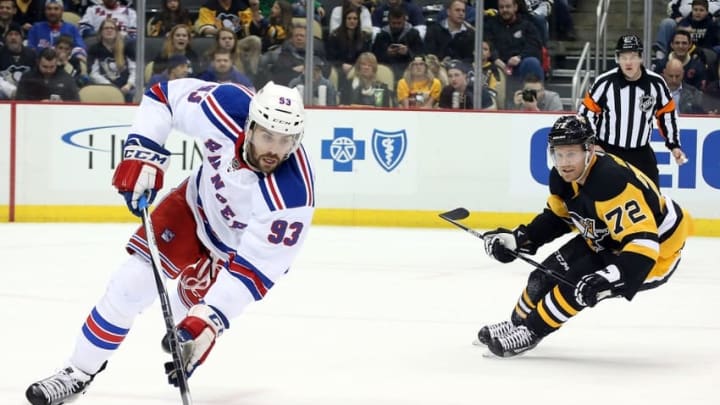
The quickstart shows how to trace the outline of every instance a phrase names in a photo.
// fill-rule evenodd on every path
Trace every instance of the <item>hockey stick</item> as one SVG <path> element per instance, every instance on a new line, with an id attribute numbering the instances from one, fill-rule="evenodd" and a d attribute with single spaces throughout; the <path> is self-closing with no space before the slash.
<path id="1" fill-rule="evenodd" d="M 142 195 L 138 202 L 138 206 L 142 211 L 142 220 L 146 235 L 146 238 L 151 257 L 151 263 L 165 323 L 169 346 L 172 356 L 183 405 L 192 405 L 192 401 L 183 363 L 180 353 L 181 351 L 176 332 L 175 324 L 167 291 L 161 273 L 159 249 L 155 238 L 154 231 L 149 212 L 149 206 L 146 195 Z"/>
<path id="2" fill-rule="evenodd" d="M 456 209 L 439 214 L 439 217 L 446 221 L 467 232 L 480 239 L 484 239 L 485 235 L 482 233 L 466 226 L 458 221 L 467 218 L 469 215 L 469 211 L 464 208 L 456 208 Z M 507 251 L 512 255 L 534 266 L 538 269 L 559 282 L 571 287 L 575 288 L 575 283 L 571 282 L 560 273 L 554 270 L 549 268 L 542 264 L 521 253 L 508 249 Z"/>

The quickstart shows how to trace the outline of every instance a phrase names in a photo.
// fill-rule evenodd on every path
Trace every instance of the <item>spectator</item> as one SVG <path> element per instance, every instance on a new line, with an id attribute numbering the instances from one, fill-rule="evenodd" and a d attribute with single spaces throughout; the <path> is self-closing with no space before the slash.
<path id="1" fill-rule="evenodd" d="M 18 83 L 23 75 L 33 69 L 36 65 L 36 55 L 33 49 L 23 46 L 22 27 L 14 23 L 9 26 L 5 32 L 5 46 L 0 47 L 0 99 L 10 99 L 14 98 Z"/>
<path id="2" fill-rule="evenodd" d="M 81 58 L 86 59 L 87 56 L 86 47 L 80 34 L 76 26 L 62 21 L 62 16 L 64 8 L 62 0 L 46 0 L 45 11 L 46 21 L 36 22 L 29 31 L 27 41 L 27 45 L 38 52 L 44 48 L 53 47 L 57 38 L 61 35 L 69 35 L 73 40 L 73 48 L 70 55 L 76 55 Z"/>
<path id="3" fill-rule="evenodd" d="M 544 88 L 542 79 L 531 73 L 525 77 L 523 89 L 517 90 L 514 94 L 514 99 L 515 109 L 532 112 L 543 111 L 563 111 L 562 103 L 558 93 Z"/>
<path id="4" fill-rule="evenodd" d="M 617 42 L 615 55 L 618 66 L 598 76 L 578 109 L 578 114 L 588 119 L 596 129 L 597 145 L 607 152 L 615 155 L 632 164 L 645 174 L 652 182 L 659 186 L 659 172 L 655 153 L 650 143 L 654 122 L 657 122 L 659 134 L 665 139 L 665 144 L 678 166 L 687 163 L 687 158 L 681 147 L 676 107 L 666 83 L 661 76 L 644 68 L 642 60 L 643 44 L 637 35 L 621 35 Z"/>
<path id="5" fill-rule="evenodd" d="M 416 56 L 414 60 L 409 65 L 403 77 L 398 81 L 397 90 L 398 103 L 401 108 L 434 108 L 438 102 L 442 86 L 440 81 L 434 77 L 430 71 L 425 57 L 421 56 Z"/>
<path id="6" fill-rule="evenodd" d="M 555 19 L 554 26 L 559 40 L 576 41 L 577 39 L 577 33 L 575 29 L 574 22 L 571 13 L 571 7 L 567 0 L 555 0 L 551 1 L 552 7 L 552 15 Z"/>
<path id="7" fill-rule="evenodd" d="M 444 20 L 438 22 L 428 27 L 425 39 L 425 51 L 429 54 L 433 54 L 442 60 L 457 59 L 469 63 L 473 62 L 474 54 L 474 41 L 475 29 L 465 20 L 466 12 L 466 3 L 462 0 L 449 0 L 447 8 L 448 10 L 448 17 Z"/>
<path id="8" fill-rule="evenodd" d="M 531 73 L 538 77 L 544 77 L 544 71 L 541 64 L 542 52 L 542 46 L 539 34 L 533 23 L 523 17 L 519 12 L 519 0 L 498 0 L 498 15 L 485 18 L 484 28 L 485 34 L 484 38 L 494 45 L 498 52 L 498 59 L 507 75 L 522 78 Z"/>
<path id="9" fill-rule="evenodd" d="M 115 21 L 120 30 L 119 32 L 122 37 L 135 38 L 137 34 L 137 15 L 134 9 L 122 4 L 117 0 L 102 0 L 101 4 L 92 5 L 88 7 L 79 23 L 80 34 L 85 38 L 95 35 L 99 32 L 101 23 L 107 19 L 111 19 Z"/>
<path id="10" fill-rule="evenodd" d="M 474 105 L 473 92 L 474 92 L 473 85 L 469 79 L 468 75 L 472 71 L 470 66 L 459 60 L 450 61 L 447 71 L 449 79 L 449 84 L 442 89 L 439 99 L 439 107 L 447 109 L 474 109 Z M 494 98 L 485 86 L 482 87 L 482 109 L 498 109 Z"/>
<path id="11" fill-rule="evenodd" d="M 223 83 L 229 82 L 242 85 L 254 91 L 255 87 L 250 79 L 239 71 L 233 66 L 230 51 L 225 49 L 217 48 L 212 52 L 212 61 L 209 69 L 202 73 L 198 78 L 202 80 Z"/>
<path id="12" fill-rule="evenodd" d="M 663 19 L 660 23 L 658 32 L 656 38 L 656 43 L 652 46 L 655 53 L 655 58 L 659 60 L 664 59 L 668 51 L 668 47 L 673 38 L 679 22 L 690 15 L 692 10 L 692 4 L 693 0 L 669 0 L 667 7 L 667 12 L 668 18 Z M 720 2 L 713 0 L 708 3 L 708 12 L 714 16 L 720 11 Z"/>
<path id="13" fill-rule="evenodd" d="M 54 48 L 57 53 L 59 68 L 68 73 L 75 81 L 78 87 L 82 87 L 88 84 L 89 80 L 87 65 L 87 62 L 85 58 L 80 58 L 76 55 L 72 55 L 71 53 L 73 46 L 73 40 L 70 36 L 64 35 L 60 35 L 56 40 Z"/>
<path id="14" fill-rule="evenodd" d="M 190 60 L 190 65 L 188 73 L 190 75 L 199 71 L 200 62 L 197 54 L 192 50 L 190 42 L 190 27 L 182 24 L 178 24 L 172 28 L 166 39 L 160 52 L 153 60 L 153 73 L 159 73 L 167 69 L 167 64 L 170 57 L 176 55 L 181 55 Z"/>
<path id="15" fill-rule="evenodd" d="M 278 54 L 277 59 L 270 67 L 270 74 L 272 79 L 275 83 L 287 86 L 292 79 L 304 72 L 305 60 L 305 48 L 307 37 L 306 32 L 306 28 L 304 24 L 294 24 L 292 30 L 292 34 L 291 38 L 283 43 Z M 314 55 L 324 59 L 325 55 L 324 49 L 321 42 L 314 43 Z"/>
<path id="16" fill-rule="evenodd" d="M 552 2 L 545 0 L 524 0 L 529 19 L 534 23 L 537 30 L 540 35 L 542 46 L 547 46 L 549 38 L 549 17 L 552 10 Z"/>
<path id="17" fill-rule="evenodd" d="M 306 10 L 307 0 L 291 0 L 290 2 L 292 6 L 293 15 L 294 17 L 305 18 L 306 16 Z M 320 23 L 324 17 L 326 13 L 324 8 L 322 4 L 319 0 L 313 0 L 314 14 L 314 19 Z"/>
<path id="18" fill-rule="evenodd" d="M 0 48 L 2 48 L 4 41 L 5 35 L 13 21 L 17 8 L 15 4 L 15 0 L 0 0 Z"/>
<path id="19" fill-rule="evenodd" d="M 290 3 L 285 0 L 277 0 L 273 3 L 267 23 L 261 26 L 254 24 L 250 24 L 249 34 L 259 36 L 262 41 L 262 52 L 266 52 L 269 48 L 280 45 L 287 39 L 292 28 L 292 9 Z"/>
<path id="20" fill-rule="evenodd" d="M 342 6 L 337 6 L 332 9 L 329 24 L 329 32 L 333 32 L 342 25 L 344 18 L 346 14 L 345 9 L 352 8 L 359 8 L 360 12 L 359 15 L 360 29 L 367 33 L 374 36 L 374 32 L 371 15 L 369 9 L 363 5 L 363 0 L 343 0 Z"/>
<path id="21" fill-rule="evenodd" d="M 223 27 L 219 31 L 216 37 L 216 43 L 214 47 L 208 55 L 208 59 L 212 58 L 212 53 L 217 49 L 224 49 L 229 51 L 232 63 L 235 68 L 253 81 L 256 76 L 261 53 L 261 41 L 259 37 L 252 35 L 238 40 L 235 34 L 231 29 Z"/>
<path id="22" fill-rule="evenodd" d="M 240 33 L 246 25 L 250 23 L 252 13 L 246 0 L 208 0 L 200 7 L 198 18 L 195 24 L 196 33 L 201 36 L 215 36 L 220 28 L 224 27 L 232 29 L 236 33 Z"/>
<path id="23" fill-rule="evenodd" d="M 468 0 L 461 0 L 466 3 L 465 12 L 465 21 L 474 26 L 476 22 L 475 19 L 476 9 L 472 4 L 468 4 Z M 447 7 L 443 7 L 438 13 L 436 17 L 436 21 L 440 21 L 445 20 L 448 16 L 448 11 Z M 494 3 L 486 1 L 484 5 L 485 10 L 497 8 L 496 3 Z M 405 0 L 408 1 L 413 1 L 411 0 Z"/>
<path id="24" fill-rule="evenodd" d="M 56 51 L 51 48 L 44 48 L 40 52 L 35 69 L 23 75 L 17 87 L 16 99 L 21 100 L 44 101 L 79 101 L 79 96 L 78 89 L 72 77 L 63 70 L 58 68 L 58 59 Z"/>
<path id="25" fill-rule="evenodd" d="M 342 104 L 349 104 L 350 86 L 348 74 L 353 67 L 359 55 L 364 52 L 370 51 L 371 47 L 371 36 L 365 32 L 361 30 L 359 23 L 359 9 L 355 7 L 343 8 L 343 23 L 331 33 L 327 40 L 327 57 L 332 66 L 334 66 L 338 73 L 338 91 L 339 89 Z"/>
<path id="26" fill-rule="evenodd" d="M 381 82 L 377 79 L 378 63 L 377 59 L 373 53 L 369 52 L 363 52 L 357 59 L 354 69 L 355 73 L 351 82 L 350 105 L 360 105 L 378 107 L 391 107 L 392 91 L 387 84 Z"/>
<path id="27" fill-rule="evenodd" d="M 147 35 L 151 37 L 165 36 L 176 24 L 183 24 L 189 26 L 193 25 L 188 9 L 182 6 L 181 0 L 163 0 L 161 4 L 161 10 L 149 19 Z"/>
<path id="28" fill-rule="evenodd" d="M 424 54 L 424 45 L 420 33 L 407 20 L 406 10 L 398 6 L 389 10 L 387 14 L 387 25 L 383 26 L 381 30 L 377 35 L 372 47 L 372 51 L 377 57 L 378 61 L 389 66 L 394 73 L 395 77 L 400 77 L 409 63 L 417 55 Z"/>
<path id="29" fill-rule="evenodd" d="M 191 62 L 185 55 L 177 54 L 170 57 L 165 65 L 166 69 L 159 73 L 152 75 L 147 85 L 148 88 L 157 83 L 182 78 L 188 77 L 191 70 Z"/>
<path id="30" fill-rule="evenodd" d="M 684 73 L 682 63 L 676 59 L 670 59 L 665 66 L 662 74 L 667 84 L 677 109 L 678 113 L 689 114 L 706 114 L 703 107 L 702 92 L 688 83 L 683 82 Z"/>
<path id="31" fill-rule="evenodd" d="M 717 79 L 708 83 L 705 89 L 702 93 L 703 109 L 706 113 L 713 115 L 720 115 L 720 83 Z"/>
<path id="32" fill-rule="evenodd" d="M 374 10 L 372 14 L 372 23 L 376 31 L 380 31 L 390 24 L 390 10 L 399 8 L 403 11 L 405 18 L 405 22 L 409 23 L 412 28 L 416 29 L 421 39 L 424 39 L 427 27 L 425 18 L 420 7 L 411 0 L 385 0 L 382 4 L 378 5 Z"/>
<path id="33" fill-rule="evenodd" d="M 497 94 L 499 90 L 498 86 L 505 86 L 505 83 L 501 83 L 501 77 L 497 65 L 492 60 L 492 49 L 490 43 L 487 41 L 483 41 L 482 48 L 482 60 L 481 62 L 483 86 L 486 87 L 496 101 L 497 101 Z M 498 105 L 498 109 L 504 109 L 506 105 Z"/>
<path id="34" fill-rule="evenodd" d="M 317 57 L 313 57 L 313 104 L 318 105 L 336 106 L 337 104 L 338 96 L 337 91 L 331 81 L 323 75 L 323 70 L 326 66 L 326 62 Z M 297 88 L 300 93 L 303 94 L 305 77 L 303 73 L 289 82 L 288 87 Z M 320 91 L 322 85 L 325 93 L 324 98 L 326 102 L 320 103 Z"/>
<path id="35" fill-rule="evenodd" d="M 704 53 L 698 53 L 692 42 L 692 37 L 688 31 L 678 30 L 675 34 L 670 45 L 672 51 L 667 56 L 664 60 L 659 61 L 653 70 L 657 73 L 662 73 L 668 61 L 674 59 L 680 61 L 684 67 L 684 77 L 683 81 L 703 91 L 706 85 L 707 79 Z"/>
<path id="36" fill-rule="evenodd" d="M 254 35 L 259 36 L 258 34 L 260 34 L 266 31 L 269 25 L 269 21 L 260 10 L 260 0 L 248 0 L 249 7 L 250 17 L 247 23 L 243 27 L 243 35 L 240 36 Z"/>
<path id="37" fill-rule="evenodd" d="M 22 26 L 24 37 L 27 37 L 30 30 L 35 23 L 46 20 L 45 13 L 45 5 L 47 0 L 31 0 L 27 1 L 23 0 L 12 0 L 16 3 L 20 3 L 21 7 L 16 6 L 15 10 L 14 21 Z"/>
<path id="38" fill-rule="evenodd" d="M 717 55 L 713 49 L 719 45 L 718 40 L 718 28 L 708 10 L 708 0 L 693 0 L 692 5 L 692 11 L 690 15 L 682 19 L 678 24 L 678 30 L 687 30 L 690 34 L 696 47 L 705 53 L 707 64 L 712 66 L 716 64 L 717 59 Z"/>
<path id="39" fill-rule="evenodd" d="M 90 79 L 93 84 L 106 84 L 115 86 L 123 93 L 126 102 L 132 102 L 135 94 L 136 63 L 134 59 L 135 53 L 131 47 L 126 47 L 125 43 L 119 33 L 119 28 L 115 21 L 107 19 L 100 24 L 100 41 L 89 48 Z"/>
<path id="40" fill-rule="evenodd" d="M 440 81 L 441 86 L 445 86 L 449 84 L 449 81 L 446 69 L 435 54 L 429 54 L 425 56 L 425 58 L 427 63 L 430 71 L 434 77 Z M 448 63 L 450 60 L 447 60 Z"/>

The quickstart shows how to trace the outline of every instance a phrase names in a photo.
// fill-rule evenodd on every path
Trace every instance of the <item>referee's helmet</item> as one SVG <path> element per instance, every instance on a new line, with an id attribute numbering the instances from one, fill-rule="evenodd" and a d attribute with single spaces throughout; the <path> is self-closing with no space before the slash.
<path id="1" fill-rule="evenodd" d="M 643 50 L 643 46 L 642 42 L 638 36 L 633 34 L 627 35 L 622 35 L 618 40 L 615 51 L 616 56 L 624 52 L 637 52 L 641 57 Z"/>

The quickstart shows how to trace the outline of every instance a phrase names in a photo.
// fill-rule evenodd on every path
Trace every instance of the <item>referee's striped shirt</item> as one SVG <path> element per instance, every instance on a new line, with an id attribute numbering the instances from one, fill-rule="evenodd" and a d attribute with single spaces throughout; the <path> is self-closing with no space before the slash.
<path id="1" fill-rule="evenodd" d="M 670 149 L 680 146 L 677 123 L 678 118 L 674 101 L 666 83 L 660 75 L 641 67 L 642 73 L 637 81 L 627 81 L 619 67 L 610 70 L 597 77 L 592 87 L 585 97 L 577 114 L 584 116 L 595 125 L 599 141 L 622 148 L 639 148 L 648 144 L 653 126 L 653 118 L 656 118 L 659 132 L 665 139 L 666 146 Z"/>

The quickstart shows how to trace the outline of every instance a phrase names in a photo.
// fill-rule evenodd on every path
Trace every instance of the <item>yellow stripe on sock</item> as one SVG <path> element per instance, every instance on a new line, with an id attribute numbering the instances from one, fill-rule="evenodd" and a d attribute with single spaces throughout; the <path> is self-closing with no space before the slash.
<path id="1" fill-rule="evenodd" d="M 552 291 L 554 299 L 562 309 L 571 317 L 576 315 L 579 311 L 575 310 L 566 300 L 561 293 L 559 289 L 559 286 L 555 286 Z"/>
<path id="2" fill-rule="evenodd" d="M 531 300 L 527 292 L 527 289 L 525 289 L 522 294 L 522 298 L 525 303 L 529 308 L 534 309 L 535 309 L 535 305 Z"/>
<path id="3" fill-rule="evenodd" d="M 557 322 L 549 316 L 549 315 L 545 310 L 543 305 L 543 301 L 542 300 L 537 304 L 537 309 L 538 313 L 543 321 L 554 329 L 560 328 L 561 324 Z"/>

